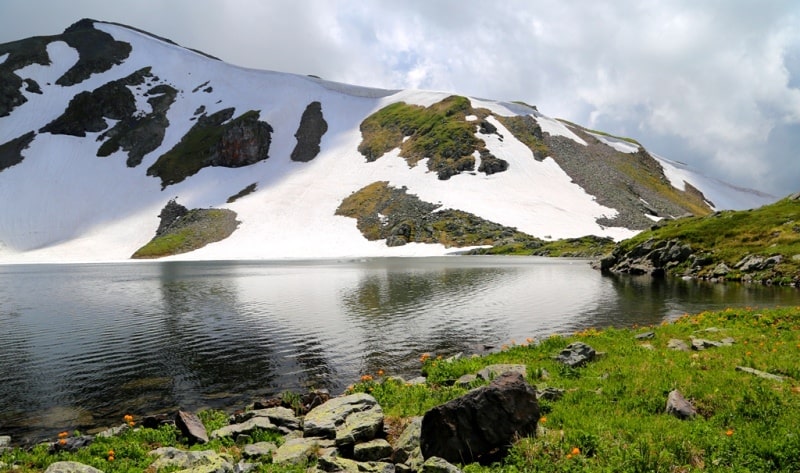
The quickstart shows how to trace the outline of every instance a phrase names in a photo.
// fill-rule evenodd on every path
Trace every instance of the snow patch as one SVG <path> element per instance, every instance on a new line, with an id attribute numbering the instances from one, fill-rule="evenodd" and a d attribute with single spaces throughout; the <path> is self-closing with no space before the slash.
<path id="1" fill-rule="evenodd" d="M 620 138 L 600 134 L 586 131 L 588 134 L 596 138 L 602 143 L 607 145 L 623 153 L 635 153 L 639 151 L 639 146 L 635 144 Z"/>
<path id="2" fill-rule="evenodd" d="M 0 65 L 4 64 L 10 55 L 10 53 L 7 53 L 0 55 Z"/>

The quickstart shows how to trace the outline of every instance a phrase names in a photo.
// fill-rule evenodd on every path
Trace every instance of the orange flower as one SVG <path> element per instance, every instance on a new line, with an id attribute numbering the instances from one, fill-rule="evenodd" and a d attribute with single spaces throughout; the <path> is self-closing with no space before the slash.
<path id="1" fill-rule="evenodd" d="M 542 416 L 539 420 L 540 423 L 546 423 L 547 421 L 547 420 L 546 416 Z"/>
<path id="2" fill-rule="evenodd" d="M 384 376 L 385 373 L 383 369 L 380 369 L 377 371 L 377 375 L 380 376 Z"/>
<path id="3" fill-rule="evenodd" d="M 423 353 L 420 357 L 420 361 L 421 363 L 425 363 L 431 356 L 430 353 Z"/>
<path id="4" fill-rule="evenodd" d="M 566 457 L 566 459 L 571 459 L 572 457 L 572 455 L 571 454 L 567 454 Z"/>
<path id="5" fill-rule="evenodd" d="M 731 436 L 732 436 L 734 432 L 733 429 L 728 429 L 725 434 L 730 437 Z"/>
<path id="6" fill-rule="evenodd" d="M 123 418 L 125 422 L 129 422 L 133 421 L 133 416 L 129 414 L 126 414 Z"/>
<path id="7" fill-rule="evenodd" d="M 534 338 L 530 337 L 526 338 L 526 340 L 528 344 L 532 344 L 534 342 Z"/>
<path id="8" fill-rule="evenodd" d="M 581 453 L 579 448 L 578 447 L 574 447 L 571 452 L 573 456 L 574 455 L 579 455 Z"/>
<path id="9" fill-rule="evenodd" d="M 364 382 L 372 381 L 373 379 L 373 377 L 371 375 L 367 374 L 361 376 L 361 381 Z"/>
<path id="10" fill-rule="evenodd" d="M 67 431 L 63 431 L 58 434 L 58 437 L 61 439 L 65 438 L 69 436 L 69 433 Z"/>
<path id="11" fill-rule="evenodd" d="M 67 443 L 66 439 L 63 438 L 58 441 L 58 443 L 61 445 L 65 445 Z"/>
<path id="12" fill-rule="evenodd" d="M 115 453 L 113 449 L 111 449 L 108 451 L 108 455 L 113 457 L 114 455 L 115 457 Z"/>

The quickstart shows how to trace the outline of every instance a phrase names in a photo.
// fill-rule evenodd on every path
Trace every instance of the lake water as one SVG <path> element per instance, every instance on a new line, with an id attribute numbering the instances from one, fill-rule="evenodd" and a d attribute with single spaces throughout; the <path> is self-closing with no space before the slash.
<path id="1" fill-rule="evenodd" d="M 15 441 L 54 436 L 58 431 L 119 424 L 126 413 L 137 415 L 186 409 L 242 407 L 253 399 L 312 388 L 326 388 L 336 395 L 362 375 L 382 369 L 388 374 L 418 375 L 420 355 L 425 352 L 447 356 L 460 352 L 481 353 L 510 343 L 593 327 L 657 324 L 685 313 L 736 306 L 800 305 L 800 290 L 789 288 L 603 276 L 582 260 L 510 257 L 460 257 L 287 262 L 156 262 L 72 265 L 0 265 L 0 433 L 14 436 Z"/>

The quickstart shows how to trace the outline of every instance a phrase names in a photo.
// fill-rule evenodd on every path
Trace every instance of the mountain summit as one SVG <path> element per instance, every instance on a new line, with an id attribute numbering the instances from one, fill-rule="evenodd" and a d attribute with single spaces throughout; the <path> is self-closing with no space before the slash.
<path id="1" fill-rule="evenodd" d="M 636 234 L 660 219 L 759 206 L 775 199 L 755 191 L 736 188 L 691 171 L 683 164 L 655 156 L 632 139 L 615 137 L 543 115 L 533 106 L 415 90 L 384 90 L 334 83 L 314 77 L 241 68 L 131 27 L 86 19 L 71 26 L 59 35 L 35 37 L 0 45 L 0 262 L 122 261 L 131 257 L 186 259 L 237 259 L 436 255 L 467 247 L 595 235 L 619 240 Z"/>

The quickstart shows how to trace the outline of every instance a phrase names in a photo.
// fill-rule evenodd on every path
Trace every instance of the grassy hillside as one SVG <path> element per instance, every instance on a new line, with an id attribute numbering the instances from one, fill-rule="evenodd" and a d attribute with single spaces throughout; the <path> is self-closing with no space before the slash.
<path id="1" fill-rule="evenodd" d="M 618 259 L 644 253 L 645 248 L 655 249 L 664 246 L 668 241 L 690 246 L 692 256 L 664 268 L 669 274 L 702 277 L 724 276 L 727 280 L 739 280 L 770 281 L 774 283 L 790 283 L 800 281 L 800 199 L 794 196 L 785 198 L 773 204 L 756 209 L 743 211 L 722 211 L 703 217 L 684 218 L 667 222 L 652 230 L 643 232 L 633 238 L 620 243 L 615 252 Z M 771 259 L 774 264 L 765 262 L 769 267 L 748 269 L 745 263 L 747 258 L 764 260 Z M 728 271 L 722 275 L 726 266 Z"/>

